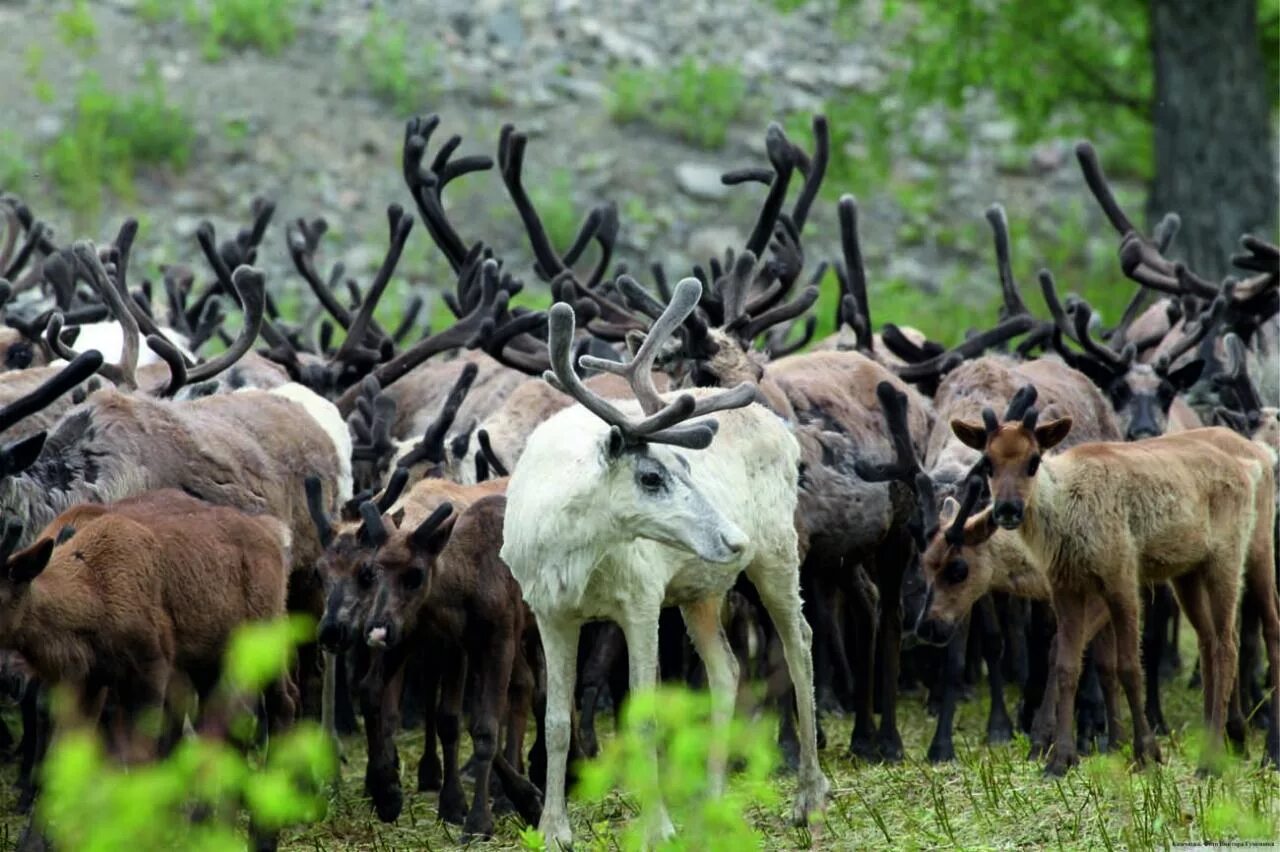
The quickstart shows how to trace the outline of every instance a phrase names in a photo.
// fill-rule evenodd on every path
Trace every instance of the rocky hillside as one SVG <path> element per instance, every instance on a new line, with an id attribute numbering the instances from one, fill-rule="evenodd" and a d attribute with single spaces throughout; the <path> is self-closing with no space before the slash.
<path id="1" fill-rule="evenodd" d="M 194 260 L 194 227 L 208 217 L 222 230 L 244 222 L 253 195 L 272 197 L 280 207 L 263 261 L 278 291 L 298 286 L 282 242 L 285 218 L 323 216 L 332 227 L 323 252 L 365 280 L 386 246 L 385 206 L 412 203 L 399 176 L 403 121 L 409 114 L 435 112 L 443 117 L 443 132 L 463 135 L 462 152 L 494 155 L 500 126 L 510 122 L 530 135 L 526 182 L 554 234 L 570 234 L 592 204 L 611 199 L 621 212 L 623 257 L 636 268 L 657 260 L 675 275 L 743 240 L 763 191 L 758 184 L 725 188 L 717 178 L 722 169 L 763 164 L 764 128 L 771 119 L 804 129 L 807 115 L 856 92 L 879 92 L 894 55 L 869 3 L 867 24 L 854 32 L 838 31 L 821 1 L 787 14 L 760 0 L 623 0 L 595 4 L 577 0 L 298 0 L 290 5 L 293 37 L 275 56 L 253 47 L 211 49 L 208 12 L 217 0 L 98 0 L 0 0 L 0 30 L 11 36 L 1 56 L 0 176 L 63 236 L 108 237 L 125 214 L 141 218 L 143 261 Z M 979 98 L 962 128 L 927 115 L 883 182 L 862 194 L 861 228 L 875 299 L 876 286 L 944 293 L 971 306 L 984 306 L 995 284 L 982 212 L 991 201 L 1004 201 L 1012 216 L 1042 223 L 1056 253 L 1078 251 L 1052 242 L 1093 237 L 1105 263 L 1114 242 L 1094 215 L 1064 142 L 1024 151 L 1012 145 L 1010 126 L 981 109 Z M 113 97 L 144 89 L 159 77 L 168 101 L 185 110 L 194 136 L 184 168 L 139 166 L 94 212 L 48 172 L 50 148 L 75 131 L 78 94 L 94 74 Z M 467 240 L 485 239 L 520 269 L 530 270 L 523 231 L 496 173 L 461 178 L 446 194 L 450 214 Z M 442 258 L 419 228 L 400 270 L 411 287 L 447 285 Z M 835 256 L 834 199 L 842 187 L 832 184 L 806 233 L 810 259 Z M 844 129 L 841 156 L 858 163 L 857 134 Z M 1046 257 L 1017 257 L 1023 279 Z M 925 295 L 912 301 L 924 314 L 938 309 Z M 725 70 L 699 76 L 708 62 Z M 105 180 L 84 169 L 83 181 Z"/>

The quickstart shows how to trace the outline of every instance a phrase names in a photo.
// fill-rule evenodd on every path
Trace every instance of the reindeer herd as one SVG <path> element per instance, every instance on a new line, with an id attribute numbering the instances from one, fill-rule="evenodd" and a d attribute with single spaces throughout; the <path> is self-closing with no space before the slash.
<path id="1" fill-rule="evenodd" d="M 620 227 L 613 204 L 593 208 L 570 246 L 554 246 L 524 185 L 525 134 L 503 128 L 496 164 L 554 304 L 547 312 L 512 306 L 524 283 L 490 244 L 464 237 L 446 215 L 445 187 L 496 165 L 485 155 L 457 156 L 458 136 L 428 154 L 438 117 L 409 121 L 403 149 L 404 180 L 425 228 L 457 277 L 442 297 L 455 319 L 446 329 L 415 333 L 421 300 L 406 301 L 397 328 L 382 327 L 373 314 L 393 280 L 415 218 L 396 204 L 388 208 L 389 248 L 375 277 L 363 288 L 338 264 L 321 272 L 324 220 L 287 223 L 286 250 L 315 302 L 300 323 L 285 319 L 255 262 L 275 213 L 270 202 L 254 201 L 251 225 L 221 243 L 207 223 L 196 234 L 208 274 L 177 265 L 162 268 L 163 290 L 128 278 L 137 222 L 127 220 L 111 244 L 63 243 L 15 197 L 2 198 L 0 379 L 0 647 L 22 714 L 21 807 L 38 796 L 39 762 L 49 737 L 48 688 L 66 687 L 122 760 L 144 760 L 173 747 L 189 718 L 199 732 L 226 732 L 217 688 L 223 651 L 237 625 L 296 611 L 316 618 L 316 639 L 259 703 L 269 732 L 315 713 L 338 735 L 355 733 L 358 714 L 369 747 L 363 787 L 380 820 L 396 821 L 405 803 L 395 733 L 412 720 L 427 732 L 415 787 L 437 792 L 440 818 L 489 836 L 499 803 L 566 846 L 573 837 L 565 798 L 573 761 L 596 751 L 595 713 L 668 677 L 708 687 L 714 720 L 709 796 L 723 788 L 739 680 L 758 676 L 781 720 L 779 741 L 798 774 L 793 817 L 801 825 L 827 804 L 819 710 L 843 706 L 855 719 L 846 753 L 869 762 L 904 758 L 895 712 L 900 685 L 924 681 L 939 714 L 929 760 L 953 759 L 953 718 L 973 658 L 985 661 L 993 744 L 1023 728 L 1050 773 L 1065 773 L 1098 735 L 1109 749 L 1131 740 L 1134 761 L 1160 760 L 1160 669 L 1181 611 L 1197 635 L 1210 771 L 1227 740 L 1242 749 L 1248 725 L 1266 725 L 1265 758 L 1280 764 L 1280 616 L 1277 602 L 1276 471 L 1280 448 L 1280 247 L 1247 235 L 1232 262 L 1241 275 L 1217 284 L 1166 258 L 1179 222 L 1170 214 L 1148 238 L 1119 209 L 1090 145 L 1076 148 L 1086 183 L 1120 237 L 1120 270 L 1139 287 L 1114 326 L 1040 272 L 1047 320 L 1030 311 L 1013 277 L 1004 210 L 989 209 L 1003 304 L 996 322 L 949 350 L 909 327 L 873 327 L 853 197 L 840 198 L 837 333 L 815 343 L 813 310 L 828 263 L 806 258 L 803 235 L 828 165 L 829 127 L 816 116 L 811 151 L 769 126 L 767 165 L 725 173 L 725 184 L 762 187 L 763 203 L 745 241 L 673 285 L 655 264 L 648 288 L 613 257 Z M 464 719 L 472 745 L 470 805 L 458 753 Z M 661 811 L 644 816 L 655 839 L 676 830 Z M 133 723 L 158 710 L 166 721 L 158 738 Z M 1006 681 L 1022 687 L 1016 721 L 1006 707 Z M 243 319 L 234 338 L 222 325 L 236 311 Z M 255 830 L 255 846 L 273 848 L 275 836 Z M 196 354 L 218 338 L 221 355 Z"/>

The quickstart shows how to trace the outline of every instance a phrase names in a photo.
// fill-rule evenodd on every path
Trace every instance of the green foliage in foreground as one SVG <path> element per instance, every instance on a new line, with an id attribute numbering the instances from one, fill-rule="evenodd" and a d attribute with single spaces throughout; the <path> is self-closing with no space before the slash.
<path id="1" fill-rule="evenodd" d="M 699 147 L 714 149 L 724 145 L 729 125 L 742 113 L 747 93 L 747 84 L 741 72 L 733 66 L 699 63 L 692 58 L 686 58 L 673 68 L 622 68 L 612 74 L 609 83 L 609 108 L 612 119 L 617 123 L 645 122 Z"/>
<path id="2" fill-rule="evenodd" d="M 125 770 L 109 758 L 94 733 L 76 729 L 54 739 L 44 767 L 44 785 L 36 816 L 58 848 L 83 852 L 109 852 L 145 849 L 185 849 L 218 852 L 245 849 L 245 840 L 237 812 L 246 804 L 258 825 L 277 828 L 313 822 L 325 816 L 327 786 L 338 770 L 332 742 L 316 723 L 304 722 L 271 740 L 265 759 L 251 758 L 227 743 L 198 738 L 185 738 L 165 760 Z M 291 665 L 295 647 L 314 633 L 308 620 L 295 618 L 245 626 L 238 631 L 228 651 L 222 689 L 225 695 L 253 695 Z M 238 721 L 252 725 L 251 715 Z"/>
<path id="3" fill-rule="evenodd" d="M 62 201 L 78 215 L 94 214 L 101 208 L 104 188 L 126 198 L 131 197 L 134 170 L 141 166 L 169 166 L 181 171 L 188 163 L 196 136 L 188 111 L 172 102 L 156 67 L 149 64 L 138 89 L 123 95 L 108 90 L 97 75 L 89 73 L 80 81 L 66 131 L 43 153 L 43 167 Z"/>

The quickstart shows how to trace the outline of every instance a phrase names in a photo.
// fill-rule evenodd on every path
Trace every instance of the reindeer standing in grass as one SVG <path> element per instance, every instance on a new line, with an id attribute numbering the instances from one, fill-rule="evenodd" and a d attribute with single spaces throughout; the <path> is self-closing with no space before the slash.
<path id="1" fill-rule="evenodd" d="M 1130 443 L 1085 443 L 1055 456 L 1042 455 L 1061 443 L 1073 425 L 1069 417 L 1038 424 L 1034 386 L 1026 386 L 1015 396 L 1002 424 L 988 407 L 980 424 L 953 419 L 951 428 L 963 442 L 981 452 L 993 499 L 991 507 L 967 520 L 962 535 L 967 543 L 981 542 L 1000 529 L 1016 530 L 1031 552 L 1047 569 L 1058 627 L 1055 669 L 1058 692 L 1057 732 L 1048 770 L 1059 775 L 1077 761 L 1071 718 L 1084 644 L 1100 610 L 1110 614 L 1116 635 L 1117 671 L 1133 717 L 1135 760 L 1161 757 L 1143 712 L 1138 637 L 1138 590 L 1143 582 L 1169 581 L 1198 636 L 1210 743 L 1202 764 L 1209 769 L 1223 739 L 1228 702 L 1235 680 L 1238 649 L 1236 618 L 1242 588 L 1259 606 L 1271 672 L 1273 711 L 1266 756 L 1280 764 L 1274 701 L 1280 700 L 1280 633 L 1272 533 L 1276 509 L 1271 457 L 1263 447 L 1218 426 Z"/>
<path id="2" fill-rule="evenodd" d="M 739 674 L 721 623 L 721 605 L 739 573 L 744 571 L 757 589 L 779 633 L 796 691 L 801 735 L 801 762 L 794 816 L 800 824 L 824 805 L 829 785 L 817 762 L 811 631 L 801 612 L 795 518 L 800 448 L 784 422 L 755 400 L 755 389 L 747 384 L 726 392 L 699 390 L 660 396 L 650 371 L 659 348 L 697 304 L 702 289 L 696 279 L 684 279 L 629 364 L 581 358 L 582 366 L 625 375 L 639 402 L 608 402 L 584 387 L 571 362 L 575 318 L 571 306 L 559 303 L 550 311 L 548 345 L 554 370 L 545 377 L 580 403 L 553 416 L 533 432 L 510 480 L 502 553 L 538 621 L 547 667 L 546 729 L 548 762 L 545 805 L 539 828 L 550 843 L 570 844 L 572 835 L 565 803 L 565 775 L 580 625 L 591 620 L 612 619 L 622 626 L 628 646 L 632 690 L 655 687 L 659 611 L 663 605 L 679 605 L 692 639 L 707 668 L 718 739 L 727 734 Z M 712 749 L 711 796 L 721 793 L 726 769 L 724 742 Z M 651 814 L 654 839 L 674 833 L 666 812 Z M 721 411 L 718 422 L 702 416 Z"/>

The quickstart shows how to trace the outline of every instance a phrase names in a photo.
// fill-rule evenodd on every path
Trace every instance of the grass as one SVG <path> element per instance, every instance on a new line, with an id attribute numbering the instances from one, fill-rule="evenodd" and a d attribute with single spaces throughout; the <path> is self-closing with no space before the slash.
<path id="1" fill-rule="evenodd" d="M 294 17 L 298 7 L 297 0 L 211 0 L 203 10 L 191 10 L 188 14 L 206 31 L 202 49 L 206 58 L 212 61 L 220 58 L 224 47 L 235 50 L 254 49 L 270 56 L 278 55 L 294 38 L 297 32 Z"/>
<path id="2" fill-rule="evenodd" d="M 417 39 L 389 18 L 380 7 L 371 14 L 367 30 L 350 52 L 351 76 L 376 99 L 392 107 L 404 118 L 413 114 L 438 96 L 437 59 L 434 45 Z"/>
<path id="3" fill-rule="evenodd" d="M 25 191 L 30 175 L 30 164 L 24 149 L 21 138 L 12 130 L 0 130 L 0 192 L 9 192 L 21 195 Z"/>
<path id="4" fill-rule="evenodd" d="M 189 114 L 170 100 L 158 70 L 152 65 L 147 68 L 140 87 L 124 95 L 107 90 L 97 76 L 90 73 L 80 80 L 67 130 L 44 152 L 43 165 L 47 176 L 64 203 L 78 216 L 95 214 L 101 207 L 104 189 L 126 198 L 131 197 L 133 173 L 140 166 L 169 166 L 181 171 L 189 160 L 196 136 Z"/>
<path id="5" fill-rule="evenodd" d="M 96 52 L 97 27 L 86 0 L 73 0 L 70 6 L 54 15 L 60 39 L 65 46 L 87 53 Z"/>
<path id="6" fill-rule="evenodd" d="M 747 93 L 747 82 L 738 68 L 725 65 L 699 63 L 692 58 L 686 58 L 673 68 L 620 68 L 610 76 L 608 104 L 611 118 L 618 123 L 646 123 L 702 148 L 715 149 L 722 147 L 726 139 L 728 126 L 742 113 Z"/>
<path id="7" fill-rule="evenodd" d="M 1044 779 L 1039 764 L 1025 760 L 1026 739 L 1000 747 L 984 746 L 986 700 L 963 703 L 956 724 L 957 762 L 935 767 L 922 759 L 934 727 L 918 694 L 903 697 L 899 715 L 909 760 L 897 766 L 856 765 L 842 755 L 852 725 L 848 719 L 826 719 L 825 726 L 831 746 L 820 756 L 832 783 L 832 802 L 824 818 L 807 830 L 790 827 L 787 818 L 794 782 L 788 777 L 777 778 L 778 803 L 749 811 L 749 821 L 764 839 L 764 849 L 985 848 L 1153 849 L 1183 843 L 1280 837 L 1280 790 L 1275 772 L 1257 767 L 1262 737 L 1252 733 L 1248 761 L 1233 760 L 1220 778 L 1200 779 L 1195 774 L 1200 692 L 1186 688 L 1186 671 L 1165 687 L 1166 711 L 1175 732 L 1161 743 L 1167 763 L 1141 772 L 1130 771 L 1119 756 L 1087 756 L 1079 769 L 1060 780 Z M 436 821 L 434 794 L 407 793 L 404 813 L 395 825 L 379 824 L 360 794 L 364 757 L 362 740 L 347 739 L 341 786 L 326 820 L 285 837 L 282 850 L 449 849 L 460 843 L 460 829 Z M 579 845 L 592 849 L 618 849 L 616 840 L 634 817 L 635 801 L 616 793 L 597 803 L 574 799 L 570 811 Z M 423 743 L 420 732 L 403 732 L 398 738 L 404 783 L 412 785 Z M 518 849 L 521 826 L 514 817 L 500 817 L 497 835 L 491 842 L 472 844 L 475 849 Z M 601 733 L 612 730 L 608 716 L 601 715 Z"/>

